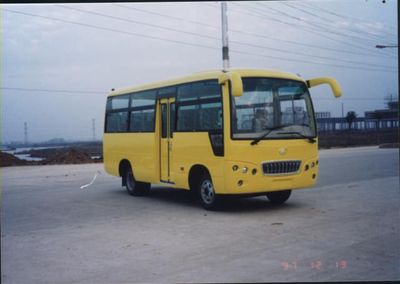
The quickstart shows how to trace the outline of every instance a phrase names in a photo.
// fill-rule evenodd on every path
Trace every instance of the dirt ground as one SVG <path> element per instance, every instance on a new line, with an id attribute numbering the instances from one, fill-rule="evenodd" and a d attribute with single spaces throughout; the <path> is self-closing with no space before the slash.
<path id="1" fill-rule="evenodd" d="M 44 165 L 67 164 L 86 164 L 91 163 L 102 162 L 102 158 L 92 159 L 90 155 L 81 150 L 72 148 L 61 148 L 54 152 L 54 150 L 48 154 L 41 156 L 46 158 L 41 161 L 28 161 L 22 160 L 18 158 L 11 154 L 0 152 L 0 167 L 16 166 L 23 165 Z"/>
<path id="2" fill-rule="evenodd" d="M 25 165 L 27 164 L 26 161 L 20 159 L 11 154 L 5 153 L 0 151 L 0 167 L 15 166 L 21 165 Z"/>

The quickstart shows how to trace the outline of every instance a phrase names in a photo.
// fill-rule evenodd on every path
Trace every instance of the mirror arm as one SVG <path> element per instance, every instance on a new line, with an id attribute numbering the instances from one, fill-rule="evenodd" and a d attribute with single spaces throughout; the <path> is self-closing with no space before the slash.
<path id="1" fill-rule="evenodd" d="M 342 94 L 341 88 L 337 81 L 335 79 L 327 77 L 319 77 L 321 78 L 316 78 L 308 80 L 306 80 L 307 87 L 310 88 L 323 84 L 327 84 L 330 86 L 335 97 L 339 98 Z"/>

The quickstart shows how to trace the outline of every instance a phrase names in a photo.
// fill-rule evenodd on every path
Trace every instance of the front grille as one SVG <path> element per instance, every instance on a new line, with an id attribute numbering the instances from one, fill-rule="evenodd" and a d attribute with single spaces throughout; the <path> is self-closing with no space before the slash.
<path id="1" fill-rule="evenodd" d="M 294 173 L 298 171 L 300 167 L 301 161 L 299 160 L 293 160 L 289 161 L 281 161 L 267 162 L 262 164 L 263 172 L 266 175 L 288 174 Z"/>

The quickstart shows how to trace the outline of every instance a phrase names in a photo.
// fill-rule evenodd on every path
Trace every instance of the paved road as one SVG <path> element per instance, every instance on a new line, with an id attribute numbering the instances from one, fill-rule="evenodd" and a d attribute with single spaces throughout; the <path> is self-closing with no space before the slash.
<path id="1" fill-rule="evenodd" d="M 295 191 L 287 203 L 280 207 L 273 206 L 262 197 L 229 201 L 222 212 L 208 212 L 197 206 L 186 192 L 155 186 L 148 197 L 130 197 L 120 187 L 120 180 L 104 173 L 101 165 L 38 166 L 1 168 L 2 179 L 1 252 L 2 283 L 49 283 L 216 282 L 377 280 L 400 280 L 400 226 L 399 153 L 398 149 L 379 149 L 375 147 L 362 148 L 325 150 L 320 152 L 320 173 L 318 186 L 312 189 Z M 100 174 L 92 186 L 83 190 L 79 186 L 89 183 L 98 169 Z"/>

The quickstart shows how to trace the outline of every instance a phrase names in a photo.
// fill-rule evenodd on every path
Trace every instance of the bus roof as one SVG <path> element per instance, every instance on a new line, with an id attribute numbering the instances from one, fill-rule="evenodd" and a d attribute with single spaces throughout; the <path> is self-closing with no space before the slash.
<path id="1" fill-rule="evenodd" d="M 110 96 L 120 95 L 128 93 L 141 91 L 165 87 L 197 81 L 212 79 L 217 79 L 224 72 L 221 70 L 212 70 L 210 71 L 196 72 L 191 75 L 168 80 L 151 83 L 127 88 L 122 88 L 111 92 L 109 95 Z M 304 82 L 304 79 L 303 79 L 297 75 L 290 73 L 278 71 L 261 69 L 230 69 L 229 71 L 237 72 L 243 77 L 266 77 L 288 79 L 300 81 Z"/>

